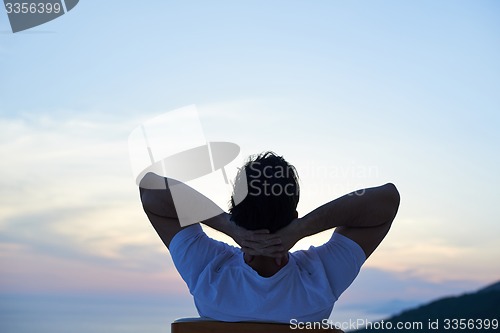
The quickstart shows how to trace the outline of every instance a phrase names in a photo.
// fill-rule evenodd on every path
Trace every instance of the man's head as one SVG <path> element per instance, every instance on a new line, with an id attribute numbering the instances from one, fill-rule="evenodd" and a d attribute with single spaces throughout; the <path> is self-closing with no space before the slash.
<path id="1" fill-rule="evenodd" d="M 234 194 L 231 198 L 231 206 L 229 211 L 232 215 L 232 220 L 238 225 L 249 230 L 268 229 L 272 233 L 286 226 L 297 216 L 296 209 L 299 199 L 299 189 L 298 178 L 295 168 L 281 157 L 272 152 L 266 152 L 259 155 L 250 157 L 249 161 L 239 171 L 236 177 L 233 193 L 237 193 L 242 186 L 248 186 L 248 195 L 240 202 L 235 205 Z"/>

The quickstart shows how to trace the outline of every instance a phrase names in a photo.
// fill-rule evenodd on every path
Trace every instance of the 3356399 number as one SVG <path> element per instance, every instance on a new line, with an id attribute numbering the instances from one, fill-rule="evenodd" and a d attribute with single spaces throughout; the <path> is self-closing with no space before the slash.
<path id="1" fill-rule="evenodd" d="M 62 11 L 61 4 L 59 3 L 36 3 L 32 2 L 28 3 L 24 2 L 8 2 L 4 4 L 8 14 L 14 13 L 15 14 L 49 14 L 53 13 L 57 14 Z"/>
<path id="2" fill-rule="evenodd" d="M 489 330 L 487 329 L 497 330 L 499 327 L 499 319 L 443 319 L 443 329 L 448 330 L 463 330 L 482 329 Z"/>

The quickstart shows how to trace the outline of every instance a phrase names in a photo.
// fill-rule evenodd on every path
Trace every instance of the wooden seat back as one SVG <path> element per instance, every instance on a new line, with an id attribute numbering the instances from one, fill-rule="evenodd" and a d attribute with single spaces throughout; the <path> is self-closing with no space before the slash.
<path id="1" fill-rule="evenodd" d="M 335 328 L 312 328 L 302 329 L 286 324 L 273 323 L 255 322 L 239 322 L 235 323 L 196 319 L 190 320 L 182 320 L 176 321 L 171 324 L 171 333 L 290 333 L 295 332 L 312 333 L 343 333 L 343 331 Z"/>

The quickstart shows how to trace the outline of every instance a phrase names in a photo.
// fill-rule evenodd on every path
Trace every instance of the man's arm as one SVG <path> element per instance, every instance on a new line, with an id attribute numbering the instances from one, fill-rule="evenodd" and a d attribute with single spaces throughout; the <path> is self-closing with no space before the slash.
<path id="1" fill-rule="evenodd" d="M 379 187 L 370 188 L 348 194 L 319 207 L 302 218 L 294 220 L 290 225 L 277 232 L 281 238 L 285 251 L 289 249 L 300 239 L 332 228 L 336 228 L 335 232 L 344 235 L 359 244 L 368 258 L 378 246 L 387 234 L 398 210 L 400 199 L 399 193 L 394 184 L 390 183 Z M 278 251 L 272 254 L 279 257 Z"/>
<path id="2" fill-rule="evenodd" d="M 151 173 L 147 173 L 142 179 L 139 185 L 140 197 L 145 212 L 152 225 L 163 242 L 168 248 L 172 239 L 182 228 L 179 223 L 179 222 L 173 201 L 166 179 L 155 174 Z"/>
<path id="3" fill-rule="evenodd" d="M 278 236 L 273 236 L 269 237 L 269 231 L 265 230 L 249 231 L 238 226 L 230 220 L 230 215 L 225 212 L 209 199 L 190 187 L 174 180 L 165 178 L 152 173 L 147 173 L 143 178 L 139 185 L 140 195 L 144 210 L 154 228 L 163 242 L 168 248 L 173 237 L 181 230 L 185 228 L 180 225 L 179 219 L 169 185 L 173 184 L 178 192 L 187 203 L 192 206 L 192 211 L 198 211 L 203 210 L 210 218 L 193 222 L 198 223 L 200 222 L 229 236 L 235 240 L 240 246 L 244 239 L 251 240 L 264 247 L 268 244 L 272 246 L 279 242 Z M 264 246 L 258 241 L 264 241 Z M 183 217 L 189 219 L 189 215 Z"/>

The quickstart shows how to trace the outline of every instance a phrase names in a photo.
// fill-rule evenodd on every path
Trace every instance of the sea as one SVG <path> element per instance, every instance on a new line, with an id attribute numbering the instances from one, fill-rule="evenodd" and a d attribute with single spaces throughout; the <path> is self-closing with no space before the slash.
<path id="1" fill-rule="evenodd" d="M 133 333 L 137 332 L 146 333 L 170 333 L 170 323 L 179 318 L 198 317 L 196 310 L 191 300 L 169 298 L 164 296 L 122 295 L 52 295 L 48 294 L 38 295 L 13 295 L 5 294 L 0 296 L 0 333 Z M 374 321 L 386 317 L 390 314 L 366 312 L 361 309 L 341 308 L 335 309 L 329 321 L 330 324 L 352 325 L 352 321 L 367 320 Z M 347 332 L 351 329 L 343 329 Z"/>

